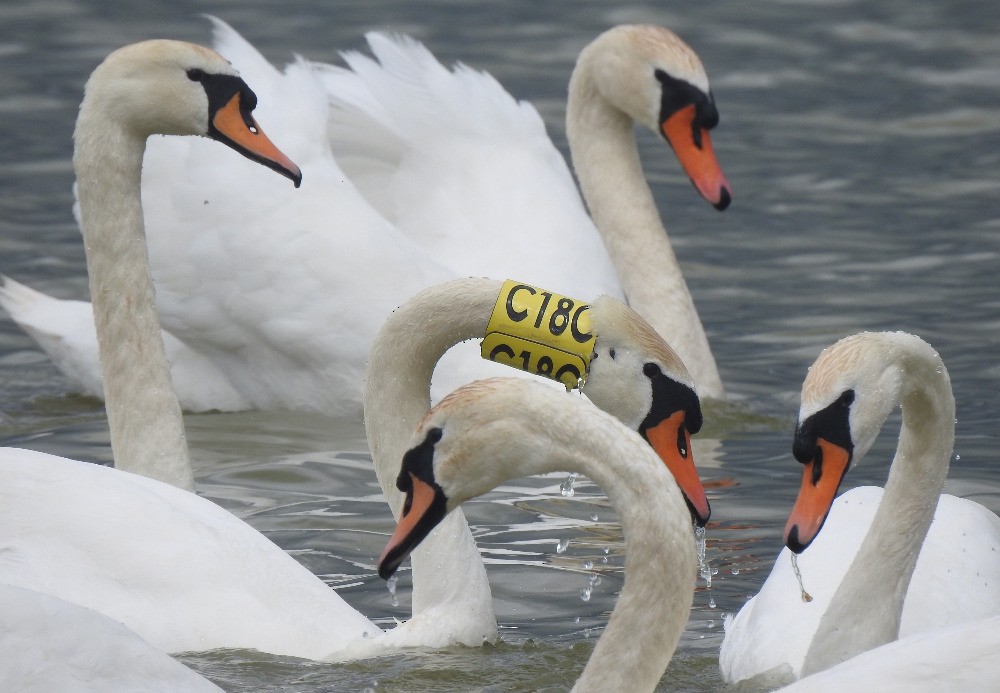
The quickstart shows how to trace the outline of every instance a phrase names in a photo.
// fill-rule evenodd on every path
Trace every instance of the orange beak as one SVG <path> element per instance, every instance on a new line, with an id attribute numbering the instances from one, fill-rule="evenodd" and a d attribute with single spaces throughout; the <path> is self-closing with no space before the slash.
<path id="1" fill-rule="evenodd" d="M 704 526 L 710 518 L 710 506 L 704 487 L 695 467 L 689 434 L 684 424 L 684 411 L 678 411 L 645 432 L 648 441 L 672 474 L 684 496 L 695 523 L 699 526 Z M 683 434 L 683 442 L 679 439 Z"/>
<path id="2" fill-rule="evenodd" d="M 384 579 L 391 577 L 401 563 L 444 517 L 446 508 L 445 496 L 431 485 L 410 473 L 411 486 L 408 490 L 403 512 L 397 523 L 397 527 L 379 558 L 378 565 L 378 574 Z"/>
<path id="3" fill-rule="evenodd" d="M 820 449 L 819 462 L 815 459 L 804 465 L 801 488 L 798 497 L 787 522 L 784 534 L 784 542 L 794 553 L 801 553 L 815 539 L 826 520 L 840 484 L 850 462 L 850 453 L 842 447 L 818 437 L 817 442 Z"/>
<path id="4" fill-rule="evenodd" d="M 240 107 L 240 94 L 236 93 L 222 108 L 217 110 L 212 119 L 212 125 L 221 136 L 221 140 L 248 158 L 270 168 L 292 180 L 296 187 L 300 186 L 302 178 L 301 170 L 270 141 L 251 116 L 247 115 L 245 120 Z"/>
<path id="5" fill-rule="evenodd" d="M 732 197 L 731 190 L 722 172 L 714 152 L 708 130 L 694 127 L 696 112 L 695 104 L 691 104 L 677 111 L 662 123 L 662 131 L 673 149 L 685 172 L 703 198 L 718 209 L 723 210 L 730 204 Z"/>

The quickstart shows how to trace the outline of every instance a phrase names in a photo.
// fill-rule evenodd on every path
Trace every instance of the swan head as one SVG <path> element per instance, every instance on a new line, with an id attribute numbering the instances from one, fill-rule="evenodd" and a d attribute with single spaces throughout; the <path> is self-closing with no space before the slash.
<path id="1" fill-rule="evenodd" d="M 902 333 L 861 333 L 843 339 L 824 350 L 810 368 L 802 387 L 800 411 L 793 444 L 793 455 L 804 467 L 800 492 L 785 528 L 785 543 L 794 552 L 801 553 L 816 537 L 824 524 L 840 485 L 852 463 L 862 458 L 872 446 L 888 416 L 903 399 L 904 363 L 893 356 L 916 342 L 928 346 L 918 338 Z"/>
<path id="2" fill-rule="evenodd" d="M 589 374 L 582 391 L 597 405 L 640 434 L 654 449 L 670 470 L 681 489 L 695 525 L 704 526 L 710 518 L 710 504 L 694 464 L 690 436 L 699 432 L 703 421 L 700 403 L 691 376 L 677 354 L 647 322 L 633 310 L 617 299 L 603 295 L 591 304 L 591 323 L 596 339 Z"/>
<path id="3" fill-rule="evenodd" d="M 719 116 L 704 68 L 696 53 L 675 34 L 666 28 L 649 25 L 623 25 L 607 30 L 582 51 L 577 66 L 588 71 L 598 92 L 608 101 L 636 122 L 662 135 L 673 149 L 685 172 L 703 198 L 719 210 L 727 208 L 732 198 L 731 189 L 715 156 L 709 132 L 718 124 Z"/>
<path id="4" fill-rule="evenodd" d="M 113 52 L 95 69 L 87 83 L 75 138 L 87 137 L 89 133 L 79 123 L 107 122 L 135 137 L 145 139 L 153 134 L 206 136 L 224 143 L 250 159 L 268 167 L 289 178 L 298 187 L 301 181 L 301 171 L 266 136 L 252 116 L 258 98 L 227 60 L 211 49 L 185 42 L 161 39 L 131 44 Z"/>

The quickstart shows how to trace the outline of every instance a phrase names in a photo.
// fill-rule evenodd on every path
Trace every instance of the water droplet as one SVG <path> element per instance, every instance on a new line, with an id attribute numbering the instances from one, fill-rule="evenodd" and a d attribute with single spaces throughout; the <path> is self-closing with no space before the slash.
<path id="1" fill-rule="evenodd" d="M 956 462 L 960 460 L 960 455 L 956 453 L 955 456 L 955 460 Z"/>
<path id="2" fill-rule="evenodd" d="M 573 497 L 575 493 L 574 487 L 575 481 L 578 475 L 576 473 L 572 473 L 564 480 L 560 486 L 560 491 L 563 497 Z"/>
<path id="3" fill-rule="evenodd" d="M 556 548 L 556 554 L 563 554 L 567 549 L 570 543 L 570 538 L 564 538 L 557 543 Z"/>
<path id="4" fill-rule="evenodd" d="M 710 597 L 709 599 L 708 606 L 711 610 L 717 608 L 716 601 L 715 603 L 714 597 Z"/>
<path id="5" fill-rule="evenodd" d="M 698 561 L 699 576 L 705 583 L 706 587 L 711 587 L 713 573 L 709 564 L 706 559 L 706 532 L 704 527 L 696 527 L 694 531 L 696 542 L 696 549 Z"/>
<path id="6" fill-rule="evenodd" d="M 580 590 L 580 597 L 582 601 L 586 602 L 590 600 L 591 596 L 591 588 L 587 587 Z"/>
<path id="7" fill-rule="evenodd" d="M 581 619 L 580 616 L 576 616 L 574 620 L 574 623 L 579 623 Z"/>
<path id="8" fill-rule="evenodd" d="M 386 585 L 388 590 L 390 594 L 395 594 L 397 586 L 398 580 L 397 576 L 392 576 L 386 581 Z"/>
<path id="9" fill-rule="evenodd" d="M 610 548 L 606 546 L 606 547 L 603 548 L 603 551 L 605 555 L 609 554 L 610 550 Z"/>
<path id="10" fill-rule="evenodd" d="M 740 574 L 740 570 L 741 569 L 733 567 L 735 568 L 731 568 L 731 574 L 735 576 Z"/>
<path id="11" fill-rule="evenodd" d="M 581 564 L 584 570 L 589 570 L 593 568 L 593 562 L 588 560 L 584 561 Z"/>
<path id="12" fill-rule="evenodd" d="M 715 628 L 715 624 L 716 625 L 714 620 L 708 620 L 707 622 L 707 626 L 710 630 L 711 629 Z"/>
<path id="13" fill-rule="evenodd" d="M 592 587 L 600 585 L 602 581 L 602 578 L 596 574 L 591 575 L 589 580 Z"/>
<path id="14" fill-rule="evenodd" d="M 797 554 L 791 553 L 790 555 L 794 573 L 797 579 L 799 584 L 802 602 L 809 603 L 814 599 L 805 590 L 797 561 Z"/>
<path id="15" fill-rule="evenodd" d="M 596 522 L 597 522 L 599 518 L 597 513 L 593 513 L 590 517 L 591 521 Z"/>

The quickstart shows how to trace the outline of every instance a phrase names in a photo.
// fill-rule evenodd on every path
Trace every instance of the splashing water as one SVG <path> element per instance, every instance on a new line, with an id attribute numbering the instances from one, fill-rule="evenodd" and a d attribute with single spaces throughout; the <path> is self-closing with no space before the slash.
<path id="1" fill-rule="evenodd" d="M 802 577 L 797 561 L 797 554 L 791 552 L 791 561 L 794 573 L 797 579 L 800 589 L 802 601 L 808 604 L 813 599 L 804 588 Z"/>
<path id="2" fill-rule="evenodd" d="M 398 598 L 396 593 L 397 585 L 398 580 L 396 576 L 392 576 L 386 581 L 386 585 L 389 593 L 391 596 L 391 605 L 394 607 L 398 606 Z"/>
<path id="3" fill-rule="evenodd" d="M 706 559 L 706 531 L 704 527 L 695 527 L 696 548 L 697 552 L 699 578 L 705 582 L 706 587 L 711 587 L 713 573 L 710 565 Z"/>
<path id="4" fill-rule="evenodd" d="M 574 485 L 578 475 L 576 473 L 572 473 L 564 480 L 560 486 L 561 495 L 568 498 L 575 495 Z"/>
<path id="5" fill-rule="evenodd" d="M 568 549 L 570 542 L 570 538 L 564 538 L 557 543 L 556 548 L 556 554 L 562 554 Z"/>

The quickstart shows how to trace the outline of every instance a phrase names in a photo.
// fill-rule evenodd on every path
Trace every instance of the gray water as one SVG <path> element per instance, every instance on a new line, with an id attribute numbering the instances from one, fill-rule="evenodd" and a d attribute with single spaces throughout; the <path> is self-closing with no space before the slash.
<path id="1" fill-rule="evenodd" d="M 536 103 L 561 147 L 565 84 L 577 51 L 608 25 L 648 21 L 673 27 L 698 51 L 709 73 L 722 119 L 712 141 L 734 191 L 734 205 L 722 215 L 697 199 L 661 141 L 641 135 L 642 157 L 728 388 L 728 402 L 709 406 L 698 451 L 714 511 L 707 539 L 712 585 L 700 581 L 689 626 L 661 685 L 663 690 L 716 691 L 723 614 L 737 610 L 763 581 L 780 546 L 780 530 L 796 493 L 800 469 L 789 453 L 801 379 L 821 348 L 861 329 L 901 329 L 920 334 L 939 350 L 950 370 L 958 405 L 956 453 L 947 490 L 1000 510 L 1000 476 L 991 466 L 998 437 L 1000 313 L 1000 24 L 993 1 L 802 0 L 641 5 L 523 2 L 254 2 L 7 0 L 0 6 L 0 271 L 59 297 L 87 297 L 83 252 L 71 212 L 71 134 L 83 82 L 104 55 L 127 42 L 160 36 L 206 42 L 210 31 L 198 13 L 211 12 L 230 22 L 275 63 L 284 64 L 295 53 L 334 62 L 340 49 L 363 49 L 363 31 L 385 27 L 413 34 L 447 63 L 459 60 L 490 72 L 516 96 Z M 506 691 L 568 688 L 585 661 L 622 585 L 622 542 L 614 515 L 597 489 L 581 480 L 572 499 L 560 495 L 561 476 L 515 482 L 466 508 L 488 563 L 503 637 L 501 644 L 335 665 L 233 651 L 184 654 L 183 660 L 230 691 Z M 383 626 L 409 613 L 406 577 L 401 578 L 397 606 L 372 567 L 393 523 L 380 498 L 360 423 L 278 412 L 187 417 L 199 491 L 264 532 Z M 0 315 L 0 441 L 108 464 L 110 453 L 101 403 L 78 396 L 25 335 Z M 882 484 L 898 417 L 845 485 Z"/>

